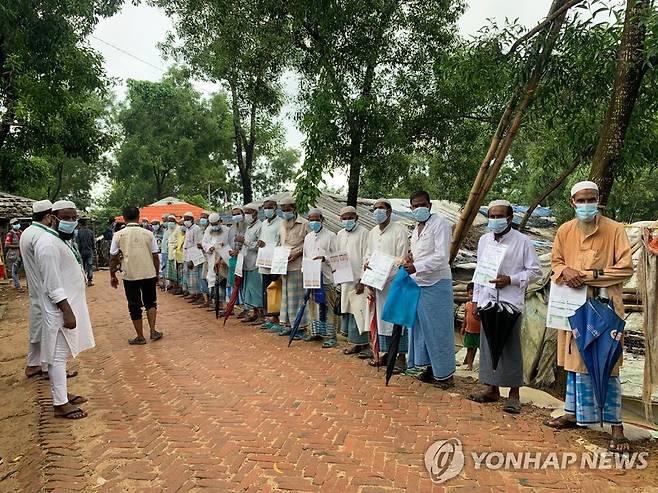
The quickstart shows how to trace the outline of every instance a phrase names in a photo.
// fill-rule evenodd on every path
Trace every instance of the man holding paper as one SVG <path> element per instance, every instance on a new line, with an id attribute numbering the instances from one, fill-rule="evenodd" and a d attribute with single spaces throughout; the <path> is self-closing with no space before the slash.
<path id="1" fill-rule="evenodd" d="M 453 300 L 452 279 L 449 257 L 452 229 L 450 223 L 436 214 L 431 213 L 432 204 L 428 192 L 419 191 L 410 196 L 410 204 L 414 218 L 418 223 L 412 234 L 411 243 L 411 252 L 405 260 L 403 267 L 420 288 L 420 293 L 414 325 L 410 332 L 409 351 L 409 367 L 427 367 L 416 377 L 421 381 L 432 383 L 443 390 L 453 386 L 453 376 L 455 369 Z"/>
<path id="2" fill-rule="evenodd" d="M 347 330 L 347 339 L 353 345 L 343 351 L 345 355 L 358 354 L 367 351 L 369 339 L 368 334 L 368 328 L 365 317 L 366 299 L 364 292 L 364 287 L 360 282 L 363 271 L 363 262 L 366 254 L 368 231 L 358 223 L 358 216 L 355 208 L 351 206 L 341 208 L 340 217 L 343 228 L 337 233 L 337 251 L 347 253 L 352 275 L 352 281 L 341 283 L 341 305 L 343 330 Z M 334 281 L 338 282 L 336 276 Z"/>
<path id="3" fill-rule="evenodd" d="M 282 247 L 290 250 L 286 274 L 282 276 L 282 298 L 280 314 L 280 328 L 279 335 L 285 336 L 290 334 L 291 327 L 295 320 L 297 312 L 304 301 L 303 277 L 301 270 L 304 240 L 309 230 L 308 221 L 299 215 L 297 211 L 295 199 L 291 197 L 284 197 L 280 202 L 283 218 L 280 228 L 280 242 Z M 300 324 L 299 338 L 304 333 L 308 324 L 308 313 L 306 309 Z M 279 328 L 279 326 L 273 326 L 272 330 Z"/>
<path id="4" fill-rule="evenodd" d="M 370 269 L 369 263 L 374 262 L 376 257 L 383 255 L 394 259 L 401 264 L 409 252 L 409 235 L 407 229 L 398 223 L 392 221 L 392 206 L 389 200 L 382 198 L 376 201 L 373 206 L 373 219 L 377 224 L 369 233 L 367 239 L 366 253 L 364 261 L 364 269 Z M 392 281 L 396 274 L 396 269 L 391 267 L 387 274 L 382 289 L 369 288 L 368 321 L 375 317 L 378 330 L 378 341 L 381 355 L 379 361 L 371 360 L 370 365 L 375 367 L 387 365 L 387 355 L 393 330 L 393 324 L 382 320 L 383 309 Z M 399 349 L 398 362 L 396 366 L 396 373 L 404 372 L 405 362 L 405 355 L 408 350 L 408 339 L 407 330 L 403 328 Z"/>
<path id="5" fill-rule="evenodd" d="M 277 214 L 277 200 L 273 197 L 267 197 L 263 203 L 263 211 L 266 218 L 262 223 L 259 239 L 258 238 L 259 255 L 266 248 L 272 249 L 280 244 L 280 231 L 282 220 Z M 266 321 L 260 328 L 269 329 L 279 324 L 279 315 L 278 311 L 269 312 L 267 294 L 267 289 L 271 283 L 276 281 L 280 275 L 271 274 L 271 268 L 262 266 L 258 268 L 262 276 L 263 292 L 263 303 L 266 316 L 271 317 L 270 321 Z M 270 265 L 271 267 L 271 255 L 270 257 Z"/>
<path id="6" fill-rule="evenodd" d="M 313 284 L 314 294 L 318 292 L 319 296 L 311 296 L 312 303 L 309 309 L 313 318 L 310 333 L 303 339 L 308 342 L 324 340 L 322 348 L 332 348 L 337 345 L 335 316 L 334 312 L 336 297 L 331 269 L 329 262 L 329 256 L 336 251 L 336 234 L 323 227 L 324 218 L 321 209 L 313 208 L 308 213 L 310 232 L 305 236 L 303 251 L 304 261 L 304 279 L 308 274 L 307 270 L 316 270 L 320 265 L 316 284 L 314 278 L 310 280 Z M 307 284 L 306 288 L 311 288 Z"/>
<path id="7" fill-rule="evenodd" d="M 525 302 L 525 294 L 527 286 L 542 276 L 542 270 L 535 250 L 531 240 L 525 235 L 512 228 L 513 210 L 510 203 L 505 200 L 495 200 L 488 205 L 488 228 L 490 232 L 481 237 L 478 244 L 478 266 L 485 262 L 487 275 L 483 278 L 478 275 L 473 276 L 475 285 L 473 299 L 480 311 L 496 303 L 515 313 L 522 313 Z M 479 382 L 487 386 L 483 392 L 473 394 L 468 398 L 479 403 L 496 402 L 500 397 L 500 387 L 510 387 L 510 392 L 503 411 L 518 414 L 521 410 L 519 388 L 524 385 L 523 374 L 523 361 L 521 345 L 521 334 L 522 316 L 518 316 L 512 327 L 504 327 L 511 331 L 495 369 L 487 337 L 487 330 L 496 330 L 487 326 L 483 317 L 484 333 L 480 338 L 480 359 Z"/>
<path id="8" fill-rule="evenodd" d="M 554 242 L 551 261 L 553 282 L 573 288 L 587 287 L 587 298 L 596 297 L 595 288 L 602 288 L 607 292 L 606 297 L 612 301 L 616 313 L 623 319 L 624 309 L 622 297 L 624 284 L 633 274 L 632 256 L 628 239 L 623 225 L 601 215 L 598 209 L 599 194 L 597 185 L 589 180 L 575 184 L 571 191 L 571 204 L 575 211 L 576 218 L 564 224 L 559 228 Z M 559 330 L 558 335 L 557 364 L 567 370 L 567 384 L 564 416 L 545 421 L 546 425 L 557 429 L 572 428 L 602 421 L 612 426 L 612 438 L 609 448 L 611 452 L 623 453 L 629 451 L 629 445 L 624 435 L 621 417 L 621 385 L 618 375 L 622 360 L 621 355 L 617 362 L 608 381 L 607 397 L 602 417 L 594 396 L 593 385 L 571 331 Z"/>
<path id="9" fill-rule="evenodd" d="M 214 213 L 209 214 L 209 224 L 204 233 L 202 245 L 207 261 L 207 280 L 210 292 L 214 294 L 214 289 L 217 279 L 219 267 L 221 264 L 221 250 L 227 247 L 229 240 L 229 230 L 221 224 L 220 214 Z M 214 310 L 214 308 L 208 308 L 208 310 Z"/>
<path id="10" fill-rule="evenodd" d="M 205 258 L 202 249 L 203 233 L 199 225 L 195 224 L 194 217 L 192 212 L 185 212 L 183 219 L 183 223 L 186 228 L 184 248 L 184 258 L 187 268 L 187 282 L 189 297 L 189 302 L 197 304 L 203 302 L 200 282 L 205 262 Z"/>
<path id="11" fill-rule="evenodd" d="M 254 203 L 248 203 L 243 209 L 245 215 L 246 229 L 244 235 L 244 239 L 241 251 L 244 257 L 242 272 L 243 281 L 242 286 L 242 300 L 247 310 L 254 310 L 251 316 L 243 318 L 242 322 L 257 325 L 261 325 L 263 322 L 262 310 L 263 306 L 262 277 L 256 266 L 256 260 L 258 253 L 258 243 L 261 231 L 262 224 L 258 217 L 259 206 Z"/>

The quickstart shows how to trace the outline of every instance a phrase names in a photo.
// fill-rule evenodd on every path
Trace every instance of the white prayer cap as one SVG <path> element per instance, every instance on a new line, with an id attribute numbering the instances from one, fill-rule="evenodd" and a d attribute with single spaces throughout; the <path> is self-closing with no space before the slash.
<path id="1" fill-rule="evenodd" d="M 193 213 L 189 211 L 187 212 L 185 212 L 183 216 L 186 217 L 186 216 L 193 217 L 194 217 Z"/>
<path id="2" fill-rule="evenodd" d="M 18 218 L 12 218 L 9 222 L 10 226 L 11 225 L 15 224 L 19 222 Z"/>
<path id="3" fill-rule="evenodd" d="M 286 196 L 279 201 L 279 205 L 296 205 L 296 200 L 291 196 Z"/>
<path id="4" fill-rule="evenodd" d="M 391 207 L 392 209 L 392 205 L 391 203 L 388 199 L 384 198 L 378 198 L 373 204 L 373 206 L 379 203 L 383 203 L 388 205 L 390 209 Z"/>
<path id="5" fill-rule="evenodd" d="M 209 222 L 214 223 L 219 222 L 220 220 L 220 216 L 218 213 L 214 213 L 214 212 L 209 215 Z"/>
<path id="6" fill-rule="evenodd" d="M 322 212 L 321 209 L 317 208 L 313 208 L 309 210 L 308 215 L 317 214 L 321 216 L 322 217 L 324 217 Z"/>
<path id="7" fill-rule="evenodd" d="M 256 203 L 252 202 L 243 206 L 243 210 L 246 209 L 255 210 L 253 211 L 258 211 L 259 207 L 260 206 Z"/>
<path id="8" fill-rule="evenodd" d="M 494 207 L 502 206 L 505 207 L 511 207 L 511 205 L 509 201 L 505 200 L 495 200 L 491 202 L 490 203 L 488 207 L 490 209 Z"/>
<path id="9" fill-rule="evenodd" d="M 66 200 L 60 200 L 55 202 L 52 206 L 52 211 L 58 211 L 64 209 L 76 209 L 76 206 L 74 202 Z"/>
<path id="10" fill-rule="evenodd" d="M 583 190 L 594 190 L 599 193 L 599 187 L 595 182 L 591 181 L 582 181 L 577 183 L 572 187 L 571 192 L 572 197 L 577 193 Z"/>
<path id="11" fill-rule="evenodd" d="M 167 220 L 172 221 L 170 220 L 176 221 L 176 216 L 172 214 L 170 214 L 166 216 Z"/>
<path id="12" fill-rule="evenodd" d="M 341 217 L 343 214 L 355 213 L 357 212 L 355 208 L 352 206 L 346 206 L 342 208 L 341 207 L 340 213 Z"/>
<path id="13" fill-rule="evenodd" d="M 277 201 L 276 197 L 272 196 L 269 196 L 263 199 L 263 203 L 268 202 L 272 202 L 277 203 Z"/>
<path id="14" fill-rule="evenodd" d="M 243 207 L 238 205 L 236 205 L 232 207 L 231 210 L 237 210 L 235 209 L 242 211 L 240 212 L 244 212 Z"/>
<path id="15" fill-rule="evenodd" d="M 33 213 L 39 213 L 51 210 L 53 205 L 50 200 L 41 200 L 33 203 Z"/>

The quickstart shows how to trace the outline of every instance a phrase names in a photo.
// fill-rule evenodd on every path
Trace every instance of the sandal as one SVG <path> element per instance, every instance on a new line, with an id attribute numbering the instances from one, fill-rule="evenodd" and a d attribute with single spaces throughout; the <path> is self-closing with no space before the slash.
<path id="1" fill-rule="evenodd" d="M 434 386 L 442 390 L 447 390 L 453 387 L 454 387 L 454 376 L 453 378 L 452 376 L 448 378 L 443 380 L 436 380 L 433 382 Z"/>
<path id="2" fill-rule="evenodd" d="M 380 357 L 379 361 L 374 361 L 376 360 L 372 359 L 369 361 L 369 365 L 373 367 L 378 367 L 387 366 L 388 362 L 388 356 L 389 355 L 385 354 L 384 355 Z"/>
<path id="3" fill-rule="evenodd" d="M 156 330 L 157 331 L 151 331 L 150 336 L 150 340 L 152 341 L 156 341 L 162 338 L 163 337 L 163 333 Z"/>
<path id="4" fill-rule="evenodd" d="M 25 374 L 28 379 L 32 378 L 36 376 L 39 376 L 44 374 L 40 367 L 36 367 L 39 369 L 36 372 L 32 373 L 27 373 L 27 371 L 26 370 Z"/>
<path id="5" fill-rule="evenodd" d="M 367 348 L 363 350 L 358 354 L 358 358 L 363 360 L 368 359 L 372 359 L 374 356 L 374 354 L 370 348 Z"/>
<path id="6" fill-rule="evenodd" d="M 424 383 L 434 383 L 434 379 L 433 372 L 431 366 L 428 366 L 428 367 L 421 371 L 415 378 Z"/>
<path id="7" fill-rule="evenodd" d="M 350 355 L 357 354 L 361 353 L 361 347 L 358 345 L 354 345 L 350 347 L 343 350 L 343 353 L 346 355 Z"/>
<path id="8" fill-rule="evenodd" d="M 404 373 L 406 369 L 405 366 L 404 366 L 400 364 L 396 364 L 393 369 L 393 370 L 392 374 L 395 375 L 403 374 Z"/>
<path id="9" fill-rule="evenodd" d="M 516 398 L 508 398 L 504 404 L 503 411 L 512 414 L 520 414 L 521 410 L 521 402 Z"/>
<path id="10" fill-rule="evenodd" d="M 66 419 L 70 419 L 74 420 L 86 418 L 88 415 L 86 412 L 78 408 L 77 408 L 63 414 L 59 414 L 55 413 L 55 417 L 58 418 Z"/>
<path id="11" fill-rule="evenodd" d="M 337 339 L 335 338 L 331 338 L 333 339 L 328 339 L 323 342 L 322 347 L 323 348 L 327 349 L 329 348 L 333 348 L 337 346 Z"/>
<path id="12" fill-rule="evenodd" d="M 491 403 L 499 401 L 500 396 L 494 397 L 489 394 L 485 393 L 476 393 L 474 394 L 470 394 L 468 397 L 469 400 L 479 403 L 483 404 L 486 403 Z"/>
<path id="13" fill-rule="evenodd" d="M 620 437 L 618 438 L 612 437 L 608 449 L 608 451 L 615 454 L 630 454 L 631 450 L 630 446 L 624 450 L 620 450 L 619 445 L 629 444 L 631 442 L 625 437 Z"/>
<path id="14" fill-rule="evenodd" d="M 559 430 L 566 429 L 574 429 L 578 428 L 577 421 L 570 419 L 568 419 L 566 414 L 555 418 L 550 418 L 543 421 L 543 424 L 548 427 Z"/>
<path id="15" fill-rule="evenodd" d="M 146 343 L 146 341 L 144 337 L 138 336 L 133 339 L 131 339 L 128 341 L 129 345 L 145 345 Z"/>
<path id="16" fill-rule="evenodd" d="M 88 398 L 87 398 L 83 396 L 74 395 L 69 398 L 69 404 L 76 405 L 84 404 L 84 403 L 88 402 Z"/>

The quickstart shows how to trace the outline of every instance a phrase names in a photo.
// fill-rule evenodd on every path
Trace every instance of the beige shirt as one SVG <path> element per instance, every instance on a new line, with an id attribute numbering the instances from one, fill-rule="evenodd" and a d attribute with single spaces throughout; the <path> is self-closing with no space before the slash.
<path id="1" fill-rule="evenodd" d="M 302 217 L 298 215 L 294 221 L 289 221 L 283 220 L 280 227 L 280 243 L 282 247 L 291 248 L 291 254 L 301 254 L 303 250 L 304 241 L 307 233 L 309 232 L 308 221 Z M 301 256 L 294 261 L 288 263 L 288 271 L 297 271 L 301 270 L 302 260 Z"/>
<path id="2" fill-rule="evenodd" d="M 156 240 L 152 232 L 135 224 L 130 224 L 122 230 L 114 234 L 110 251 L 110 255 L 122 254 L 122 267 L 123 279 L 129 281 L 156 278 L 156 272 L 153 260 L 153 254 L 157 254 L 159 250 Z"/>
<path id="3" fill-rule="evenodd" d="M 617 314 L 623 317 L 624 309 L 622 297 L 624 283 L 633 275 L 632 258 L 630 245 L 623 225 L 599 214 L 591 225 L 583 224 L 576 218 L 562 225 L 558 230 L 553 247 L 551 261 L 553 282 L 562 284 L 562 273 L 566 267 L 577 270 L 586 276 L 585 282 L 589 287 L 589 295 L 593 295 L 593 287 L 607 288 L 608 295 L 613 302 Z M 571 332 L 558 330 L 557 364 L 566 370 L 581 373 L 588 373 Z M 595 278 L 592 269 L 603 270 L 603 274 Z M 617 375 L 622 357 L 614 368 L 613 375 Z"/>

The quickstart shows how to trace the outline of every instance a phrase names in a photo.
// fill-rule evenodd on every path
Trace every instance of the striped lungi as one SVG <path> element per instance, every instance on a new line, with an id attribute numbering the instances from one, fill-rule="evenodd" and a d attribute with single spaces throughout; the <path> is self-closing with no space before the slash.
<path id="1" fill-rule="evenodd" d="M 350 343 L 358 345 L 367 345 L 369 342 L 369 334 L 370 333 L 366 332 L 362 334 L 359 331 L 356 320 L 353 314 L 348 313 L 342 315 L 342 324 L 345 329 L 347 333 L 347 338 Z"/>
<path id="2" fill-rule="evenodd" d="M 184 292 L 188 292 L 188 271 L 186 263 L 181 263 L 183 264 L 177 264 L 177 267 L 179 275 L 180 282 L 182 289 Z"/>
<path id="3" fill-rule="evenodd" d="M 409 338 L 408 331 L 406 328 L 402 328 L 400 342 L 398 350 L 399 354 L 404 354 L 408 352 Z M 379 351 L 381 353 L 386 353 L 389 351 L 392 338 L 392 336 L 386 336 L 378 333 Z"/>
<path id="4" fill-rule="evenodd" d="M 199 294 L 200 290 L 200 281 L 203 269 L 203 265 L 199 265 L 190 269 L 188 267 L 188 272 L 187 276 L 188 280 L 188 292 L 192 295 Z"/>
<path id="5" fill-rule="evenodd" d="M 309 302 L 307 309 L 309 316 L 313 321 L 311 328 L 311 335 L 331 338 L 335 338 L 336 330 L 336 319 L 335 310 L 337 298 L 336 292 L 332 284 L 327 283 L 323 285 L 324 296 L 327 303 L 319 304 L 315 302 L 313 293 Z"/>
<path id="6" fill-rule="evenodd" d="M 596 400 L 591 375 L 567 371 L 567 385 L 564 409 L 566 413 L 575 414 L 578 425 L 598 424 L 602 422 L 612 425 L 621 425 L 621 399 L 622 393 L 619 377 L 611 376 L 608 380 L 606 399 L 603 409 L 603 417 L 601 421 L 601 411 Z"/>
<path id="7" fill-rule="evenodd" d="M 244 304 L 251 308 L 263 308 L 263 291 L 262 287 L 263 283 L 262 276 L 256 268 L 255 270 L 243 270 L 242 295 Z"/>
<path id="8" fill-rule="evenodd" d="M 290 326 L 294 323 L 298 310 L 302 306 L 304 299 L 303 276 L 301 271 L 291 271 L 282 277 L 282 298 L 280 314 L 280 319 L 281 323 Z M 300 326 L 302 328 L 308 327 L 309 319 L 308 310 L 305 310 Z"/>
<path id="9" fill-rule="evenodd" d="M 179 282 L 179 275 L 175 260 L 168 260 L 166 267 L 166 272 L 165 276 L 167 280 L 177 283 Z"/>

